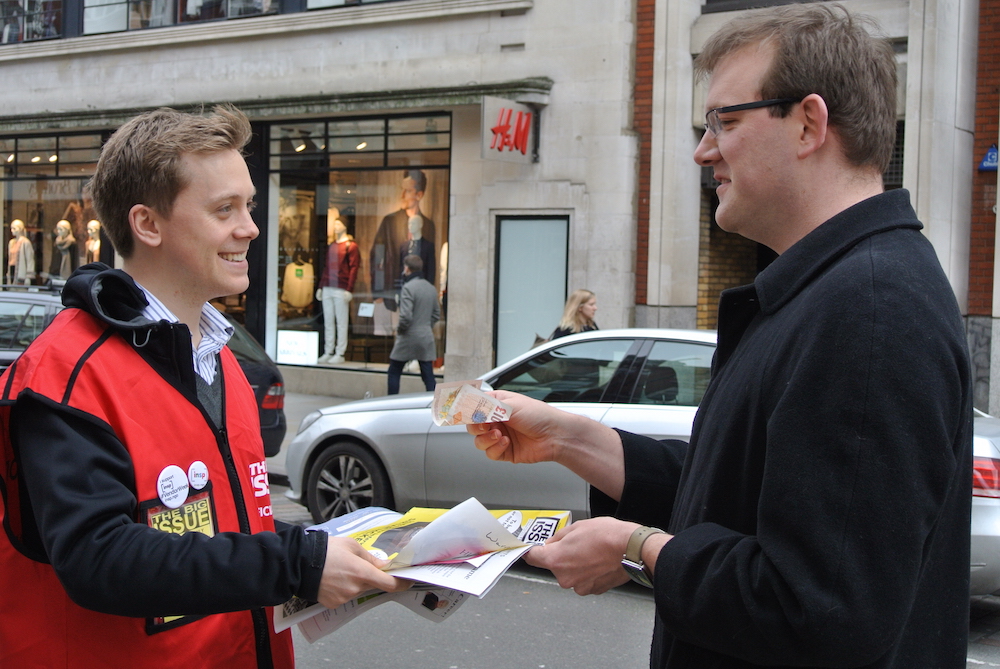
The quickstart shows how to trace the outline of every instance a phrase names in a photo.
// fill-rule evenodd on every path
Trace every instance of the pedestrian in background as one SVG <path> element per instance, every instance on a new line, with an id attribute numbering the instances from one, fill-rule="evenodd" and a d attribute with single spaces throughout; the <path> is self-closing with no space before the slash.
<path id="1" fill-rule="evenodd" d="M 388 395 L 399 394 L 401 374 L 406 363 L 414 358 L 418 361 L 421 377 L 427 391 L 433 391 L 436 385 L 433 370 L 433 362 L 437 355 L 433 329 L 434 324 L 440 320 L 440 309 L 437 290 L 423 275 L 423 261 L 419 256 L 410 254 L 403 258 L 403 283 L 399 303 L 399 317 L 396 340 L 390 354 L 388 374 Z"/>
<path id="2" fill-rule="evenodd" d="M 565 305 L 562 318 L 549 339 L 556 339 L 571 334 L 597 330 L 599 329 L 594 319 L 597 309 L 596 295 L 591 291 L 584 289 L 578 289 L 571 294 Z"/>

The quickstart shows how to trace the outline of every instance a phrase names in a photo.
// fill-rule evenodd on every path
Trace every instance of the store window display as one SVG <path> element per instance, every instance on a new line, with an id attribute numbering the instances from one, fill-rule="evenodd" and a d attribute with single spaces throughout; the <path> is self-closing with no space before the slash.
<path id="1" fill-rule="evenodd" d="M 371 285 L 374 296 L 392 297 L 402 285 L 402 259 L 407 254 L 407 241 L 412 240 L 410 220 L 415 217 L 420 218 L 419 233 L 423 242 L 433 250 L 435 242 L 435 223 L 421 211 L 421 202 L 426 194 L 427 178 L 423 170 L 409 169 L 402 172 L 400 199 L 400 208 L 383 218 L 374 238 L 370 254 Z M 433 268 L 426 276 L 434 277 Z"/>
<path id="2" fill-rule="evenodd" d="M 278 240 L 277 322 L 278 340 L 287 344 L 278 351 L 287 364 L 358 365 L 371 369 L 387 368 L 400 320 L 398 305 L 403 284 L 403 258 L 414 254 L 422 260 L 426 280 L 440 293 L 448 229 L 450 134 L 450 116 L 438 114 L 417 117 L 399 116 L 331 119 L 276 123 L 270 127 L 271 202 L 278 202 L 272 214 Z M 308 263 L 315 267 L 315 283 L 309 288 L 307 305 L 303 287 L 290 290 Z M 443 361 L 444 323 L 435 327 L 435 365 Z"/>
<path id="3" fill-rule="evenodd" d="M 315 282 L 315 266 L 305 258 L 302 253 L 296 253 L 294 260 L 285 267 L 282 296 L 281 301 L 296 309 L 302 309 L 308 307 L 312 304 L 312 288 Z"/>
<path id="4" fill-rule="evenodd" d="M 64 278 L 65 273 L 86 262 L 87 222 L 99 219 L 85 185 L 96 165 L 104 133 L 69 133 L 61 134 L 0 137 L 0 152 L 4 159 L 0 165 L 0 190 L 4 195 L 0 215 L 5 233 L 4 246 L 9 258 L 10 224 L 15 218 L 24 224 L 24 237 L 31 243 L 34 260 L 32 283 L 41 285 Z M 105 262 L 113 253 L 109 245 L 104 244 Z M 62 229 L 65 225 L 69 225 L 69 235 L 64 235 Z"/>
<path id="5" fill-rule="evenodd" d="M 324 321 L 324 354 L 318 359 L 319 364 L 339 364 L 344 362 L 348 341 L 349 312 L 352 295 L 360 266 L 360 252 L 357 244 L 347 230 L 346 224 L 334 215 L 335 210 L 331 210 L 327 217 L 334 219 L 330 225 L 331 235 L 329 239 L 325 266 L 316 295 L 317 300 L 321 301 Z"/>
<path id="6" fill-rule="evenodd" d="M 68 202 L 63 213 L 62 220 L 68 221 L 71 227 L 72 235 L 76 239 L 78 260 L 86 262 L 86 244 L 89 238 L 87 231 L 87 222 L 98 219 L 89 193 L 85 187 L 80 190 L 79 196 Z"/>
<path id="7" fill-rule="evenodd" d="M 279 329 L 294 330 L 315 330 L 319 329 L 318 302 L 314 300 L 319 270 L 317 249 L 320 237 L 315 230 L 315 191 L 298 185 L 290 188 L 282 188 L 279 197 L 279 294 L 278 315 Z"/>
<path id="8" fill-rule="evenodd" d="M 433 285 L 436 269 L 434 241 L 423 238 L 423 217 L 418 214 L 408 218 L 408 239 L 399 246 L 400 266 L 403 266 L 403 260 L 408 255 L 416 255 L 421 258 L 424 268 L 423 272 Z"/>

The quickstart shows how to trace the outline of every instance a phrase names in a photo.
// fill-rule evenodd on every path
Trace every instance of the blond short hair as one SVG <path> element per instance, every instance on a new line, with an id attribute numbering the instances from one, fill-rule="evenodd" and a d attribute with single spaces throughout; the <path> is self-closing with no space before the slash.
<path id="1" fill-rule="evenodd" d="M 123 124 L 111 137 L 102 149 L 95 173 L 87 186 L 105 232 L 117 252 L 124 258 L 129 258 L 135 249 L 128 218 L 130 209 L 137 204 L 146 205 L 169 217 L 178 194 L 187 186 L 186 175 L 181 166 L 181 157 L 186 154 L 209 154 L 229 150 L 242 150 L 251 139 L 252 131 L 247 117 L 232 105 L 218 105 L 208 114 L 192 114 L 164 108 L 144 113 Z"/>

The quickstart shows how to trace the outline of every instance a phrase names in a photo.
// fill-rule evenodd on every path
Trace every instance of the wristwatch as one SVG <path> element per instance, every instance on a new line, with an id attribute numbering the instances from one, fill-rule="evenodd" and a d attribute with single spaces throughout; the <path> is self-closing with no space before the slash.
<path id="1" fill-rule="evenodd" d="M 664 534 L 664 531 L 653 527 L 644 526 L 636 529 L 630 537 L 622 561 L 622 565 L 626 572 L 632 580 L 648 588 L 653 588 L 652 576 L 648 568 L 643 562 L 641 555 L 642 546 L 649 537 L 656 534 Z"/>

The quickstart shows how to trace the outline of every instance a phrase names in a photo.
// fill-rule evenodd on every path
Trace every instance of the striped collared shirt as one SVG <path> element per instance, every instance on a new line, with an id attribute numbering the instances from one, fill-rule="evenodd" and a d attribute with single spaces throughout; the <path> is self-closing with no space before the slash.
<path id="1" fill-rule="evenodd" d="M 193 350 L 194 371 L 209 384 L 213 383 L 217 370 L 217 355 L 228 342 L 234 331 L 222 314 L 208 303 L 204 304 L 199 323 L 201 339 L 197 348 Z M 144 294 L 149 304 L 142 312 L 143 316 L 153 321 L 165 320 L 175 324 L 180 320 L 158 299 L 141 285 L 137 284 Z"/>

